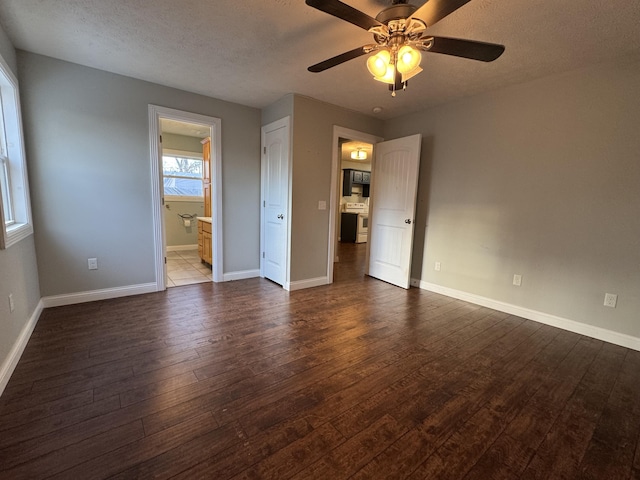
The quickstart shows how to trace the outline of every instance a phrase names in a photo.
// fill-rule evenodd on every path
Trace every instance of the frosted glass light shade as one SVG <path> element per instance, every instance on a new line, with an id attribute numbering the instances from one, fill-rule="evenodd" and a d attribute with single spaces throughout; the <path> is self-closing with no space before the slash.
<path id="1" fill-rule="evenodd" d="M 397 66 L 398 70 L 401 74 L 405 74 L 409 73 L 417 67 L 418 67 L 421 61 L 421 56 L 420 52 L 416 49 L 408 45 L 404 45 L 399 49 L 398 54 Z"/>
<path id="2" fill-rule="evenodd" d="M 394 71 L 394 66 L 390 64 L 390 53 L 386 50 L 381 50 L 377 53 L 369 57 L 367 61 L 367 68 L 376 80 L 384 81 L 388 83 L 393 83 Z M 391 82 L 388 82 L 384 79 L 391 77 Z"/>
<path id="3" fill-rule="evenodd" d="M 367 154 L 365 151 L 358 149 L 359 150 L 352 151 L 351 154 L 351 158 L 355 160 L 364 160 L 367 158 Z"/>

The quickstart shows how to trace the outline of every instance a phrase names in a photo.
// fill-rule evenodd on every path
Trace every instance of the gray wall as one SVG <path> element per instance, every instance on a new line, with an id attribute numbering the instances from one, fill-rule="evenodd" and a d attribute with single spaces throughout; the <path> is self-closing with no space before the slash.
<path id="1" fill-rule="evenodd" d="M 0 367 L 8 360 L 8 356 L 21 331 L 34 312 L 40 299 L 36 258 L 33 235 L 4 250 L 0 250 Z M 17 72 L 15 50 L 0 26 L 0 54 L 5 61 L 17 76 Z M 10 313 L 8 298 L 8 294 L 13 294 L 15 305 L 15 311 Z M 27 160 L 29 159 L 29 149 L 26 150 Z"/>
<path id="2" fill-rule="evenodd" d="M 385 123 L 385 139 L 422 132 L 423 137 L 418 208 L 412 276 L 428 282 L 634 336 L 640 337 L 640 124 L 640 65 L 637 61 L 606 65 L 559 75 L 481 95 Z M 605 292 L 619 294 L 616 310 L 603 306 Z M 523 275 L 521 288 L 512 285 L 513 273 Z M 434 271 L 434 261 L 441 261 L 442 271 Z"/>
<path id="3" fill-rule="evenodd" d="M 226 102 L 25 52 L 18 52 L 24 117 L 31 172 L 31 184 L 41 293 L 45 296 L 154 282 L 151 182 L 148 131 L 148 103 L 221 118 L 222 124 L 224 271 L 231 272 L 259 268 L 260 110 Z M 99 271 L 88 271 L 87 257 L 98 257 Z"/>
<path id="4" fill-rule="evenodd" d="M 163 210 L 166 241 L 167 247 L 176 246 L 193 245 L 197 245 L 198 241 L 198 232 L 197 219 L 193 219 L 189 227 L 185 226 L 183 221 L 179 214 L 186 214 L 191 215 L 204 216 L 204 202 L 182 201 L 174 201 L 165 199 L 165 207 Z"/>
<path id="5" fill-rule="evenodd" d="M 327 275 L 329 215 L 329 206 L 331 187 L 331 177 L 333 126 L 339 126 L 375 135 L 382 135 L 382 121 L 368 116 L 306 97 L 296 95 L 294 99 L 293 131 L 293 159 L 291 265 L 291 282 L 322 277 Z M 318 203 L 321 199 L 327 202 L 327 210 L 318 210 Z"/>

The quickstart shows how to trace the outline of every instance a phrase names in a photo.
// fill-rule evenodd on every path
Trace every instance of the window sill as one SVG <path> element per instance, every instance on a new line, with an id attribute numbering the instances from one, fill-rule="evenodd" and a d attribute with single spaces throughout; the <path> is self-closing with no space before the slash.
<path id="1" fill-rule="evenodd" d="M 204 197 L 192 196 L 173 196 L 167 195 L 163 198 L 165 198 L 165 202 L 204 202 Z"/>
<path id="2" fill-rule="evenodd" d="M 24 239 L 33 234 L 33 226 L 29 223 L 17 223 L 6 227 L 5 233 L 5 237 L 4 248 L 8 248 Z"/>

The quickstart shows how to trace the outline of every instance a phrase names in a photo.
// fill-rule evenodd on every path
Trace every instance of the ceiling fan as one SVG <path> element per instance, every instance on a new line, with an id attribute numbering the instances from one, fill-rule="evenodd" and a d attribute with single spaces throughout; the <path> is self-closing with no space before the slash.
<path id="1" fill-rule="evenodd" d="M 471 0 L 429 0 L 419 8 L 410 4 L 405 0 L 392 0 L 392 5 L 384 9 L 374 18 L 338 0 L 306 0 L 307 5 L 351 23 L 372 33 L 375 43 L 362 46 L 341 54 L 309 67 L 310 72 L 318 73 L 348 61 L 370 53 L 376 53 L 367 60 L 367 66 L 375 79 L 388 84 L 393 96 L 397 90 L 405 89 L 409 79 L 422 71 L 420 66 L 421 58 L 421 51 L 455 56 L 487 62 L 497 59 L 506 50 L 503 45 L 454 38 L 430 36 L 425 33 L 428 28 L 464 5 Z"/>

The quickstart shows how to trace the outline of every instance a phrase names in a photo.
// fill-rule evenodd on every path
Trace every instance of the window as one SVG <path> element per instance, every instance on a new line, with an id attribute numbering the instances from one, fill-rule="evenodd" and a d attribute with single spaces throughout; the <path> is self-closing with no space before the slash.
<path id="1" fill-rule="evenodd" d="M 0 56 L 0 184 L 1 222 L 0 248 L 6 248 L 25 238 L 33 232 L 31 217 L 21 120 L 17 79 Z"/>
<path id="2" fill-rule="evenodd" d="M 165 150 L 163 153 L 163 178 L 164 192 L 165 196 L 178 197 L 183 200 L 202 200 L 204 195 L 203 190 L 203 159 L 194 153 L 183 153 L 173 152 Z"/>

